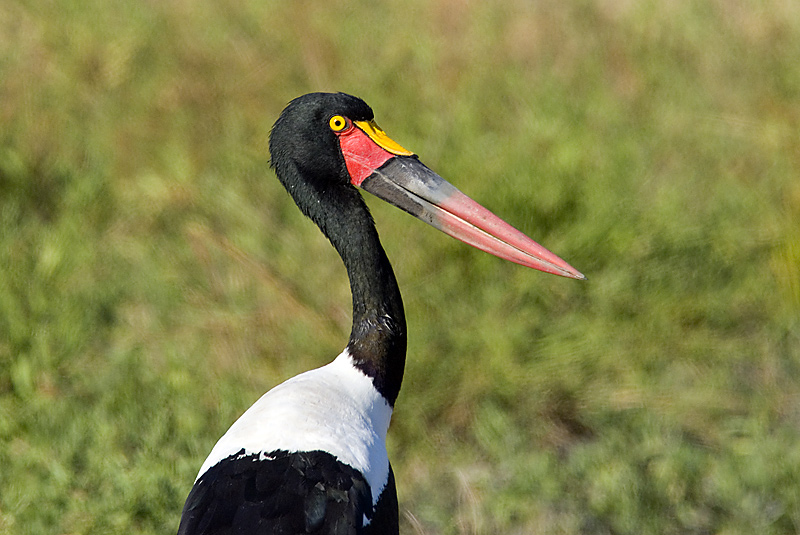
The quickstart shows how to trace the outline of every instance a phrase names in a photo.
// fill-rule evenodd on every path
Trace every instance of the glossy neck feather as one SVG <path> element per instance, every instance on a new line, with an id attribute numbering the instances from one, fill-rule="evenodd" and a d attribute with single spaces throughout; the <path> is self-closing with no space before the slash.
<path id="1" fill-rule="evenodd" d="M 370 213 L 359 192 L 351 185 L 335 185 L 321 191 L 303 180 L 282 180 L 302 211 L 316 223 L 340 255 L 348 273 L 353 301 L 353 323 L 348 348 L 356 366 L 372 379 L 376 388 L 393 407 L 399 392 L 403 375 L 407 342 L 405 318 L 401 296 L 393 270 L 381 244 Z M 298 177 L 296 169 L 283 169 Z"/>

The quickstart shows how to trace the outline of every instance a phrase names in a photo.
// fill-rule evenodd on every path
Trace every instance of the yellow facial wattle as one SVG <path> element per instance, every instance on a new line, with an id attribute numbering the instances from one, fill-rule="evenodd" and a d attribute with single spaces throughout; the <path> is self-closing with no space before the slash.
<path id="1" fill-rule="evenodd" d="M 373 120 L 369 121 L 354 121 L 354 124 L 367 134 L 373 142 L 392 154 L 403 156 L 410 156 L 414 154 L 413 152 L 409 151 L 390 138 Z"/>

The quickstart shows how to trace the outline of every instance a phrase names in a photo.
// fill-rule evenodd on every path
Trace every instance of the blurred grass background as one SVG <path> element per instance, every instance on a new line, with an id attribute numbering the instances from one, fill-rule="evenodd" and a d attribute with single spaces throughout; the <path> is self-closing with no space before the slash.
<path id="1" fill-rule="evenodd" d="M 235 0 L 148 2 L 7 1 L 0 4 L 0 531 L 7 533 L 168 533 L 176 531 L 182 505 L 200 465 L 218 437 L 261 393 L 296 373 L 326 363 L 344 347 L 349 331 L 349 289 L 341 262 L 315 227 L 303 219 L 268 168 L 268 130 L 287 101 L 310 90 L 344 90 L 366 99 L 389 134 L 470 195 L 562 256 L 590 277 L 585 283 L 540 274 L 493 258 L 443 236 L 390 206 L 368 199 L 403 289 L 410 331 L 408 369 L 388 441 L 398 483 L 403 532 L 419 534 L 779 534 L 800 532 L 800 39 L 800 4 L 785 0 L 506 2 L 456 0 L 381 2 Z"/>

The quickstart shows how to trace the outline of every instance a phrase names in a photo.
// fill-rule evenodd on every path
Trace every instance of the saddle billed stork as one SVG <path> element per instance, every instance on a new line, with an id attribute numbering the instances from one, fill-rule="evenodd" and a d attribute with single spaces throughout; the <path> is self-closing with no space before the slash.
<path id="1" fill-rule="evenodd" d="M 316 223 L 341 256 L 350 281 L 353 302 L 352 329 L 347 347 L 331 363 L 291 378 L 266 393 L 235 422 L 214 447 L 201 468 L 185 503 L 178 535 L 219 534 L 398 534 L 398 508 L 395 483 L 386 448 L 386 435 L 403 376 L 406 350 L 406 323 L 398 285 L 367 208 L 356 186 L 381 198 L 454 237 L 501 258 L 542 271 L 576 279 L 585 279 L 580 272 L 469 198 L 421 163 L 418 157 L 389 138 L 374 122 L 372 109 L 362 100 L 346 94 L 311 93 L 297 98 L 286 107 L 272 128 L 269 146 L 271 162 L 277 176 L 304 214 Z"/>

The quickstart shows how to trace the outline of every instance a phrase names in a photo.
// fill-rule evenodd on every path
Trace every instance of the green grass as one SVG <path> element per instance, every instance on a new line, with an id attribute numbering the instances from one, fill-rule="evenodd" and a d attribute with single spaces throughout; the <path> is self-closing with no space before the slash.
<path id="1" fill-rule="evenodd" d="M 308 91 L 343 90 L 365 98 L 391 136 L 460 188 L 588 274 L 585 283 L 540 274 L 469 249 L 390 207 L 368 199 L 403 289 L 410 331 L 408 366 L 388 442 L 398 482 L 403 532 L 421 534 L 787 534 L 800 532 L 800 16 L 793 2 L 397 2 L 11 2 L 0 4 L 0 530 L 4 533 L 168 533 L 176 531 L 182 503 L 207 452 L 235 418 L 265 390 L 301 371 L 324 364 L 341 351 L 349 331 L 349 289 L 340 261 L 319 232 L 297 212 L 268 167 L 268 130 L 287 100 Z"/>

